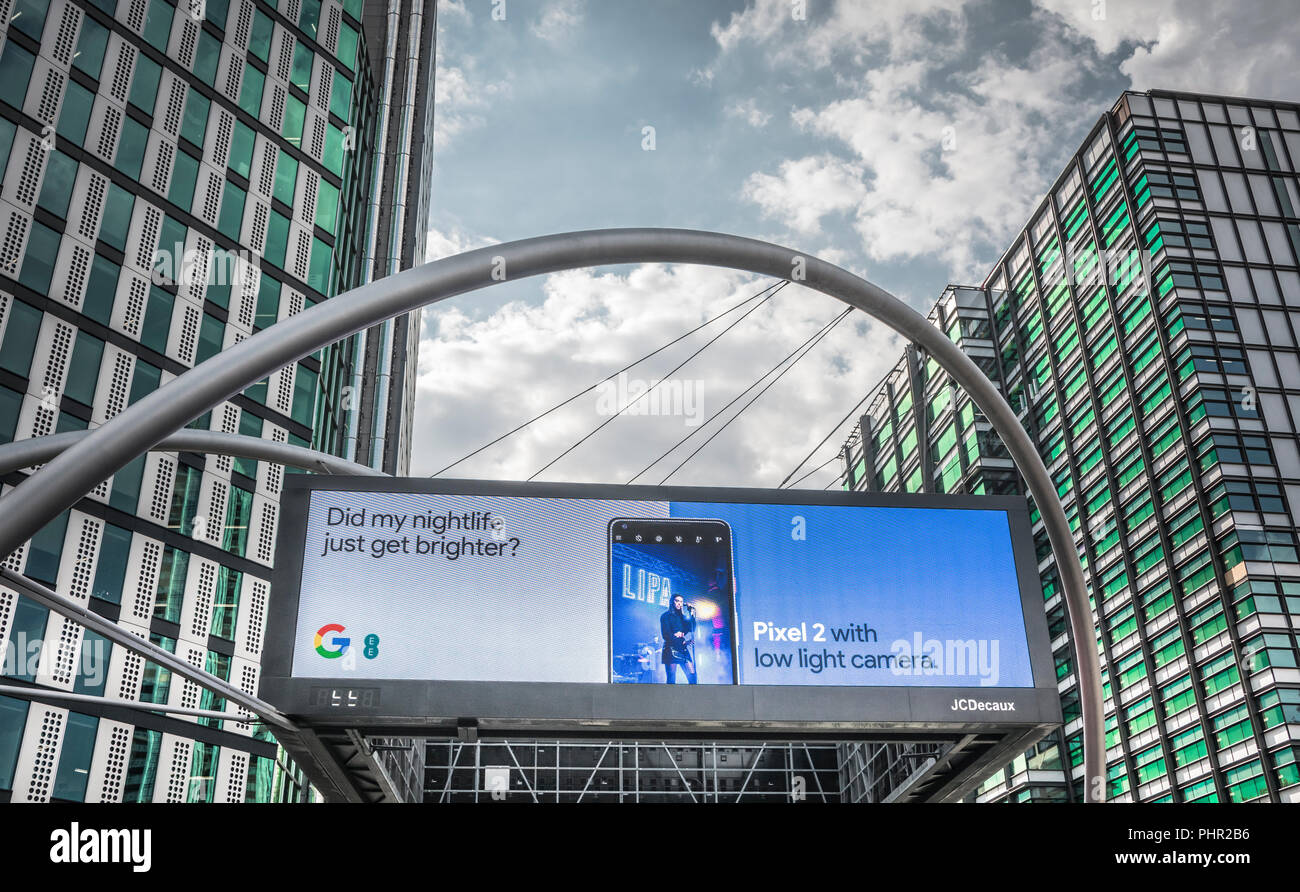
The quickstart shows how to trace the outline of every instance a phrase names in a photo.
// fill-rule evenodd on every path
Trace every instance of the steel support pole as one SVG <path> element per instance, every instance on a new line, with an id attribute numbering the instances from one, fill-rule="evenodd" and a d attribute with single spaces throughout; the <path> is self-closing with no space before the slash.
<path id="1" fill-rule="evenodd" d="M 858 308 L 921 347 L 964 388 L 1006 444 L 1040 511 L 1062 580 L 1075 647 L 1083 724 L 1086 801 L 1103 801 L 1106 771 L 1102 685 L 1090 602 L 1072 534 L 1055 488 L 1034 444 L 1001 394 L 970 358 L 920 314 L 884 290 L 828 262 L 773 244 L 720 233 L 670 229 L 608 229 L 547 235 L 474 250 L 382 278 L 292 316 L 214 356 L 140 400 L 42 468 L 0 500 L 0 556 L 7 555 L 114 472 L 204 412 L 280 368 L 353 333 L 416 308 L 506 281 L 577 268 L 652 262 L 694 264 L 725 267 L 793 281 Z"/>
<path id="2" fill-rule="evenodd" d="M 290 720 L 271 705 L 201 669 L 194 666 L 152 642 L 138 637 L 124 628 L 93 612 L 76 601 L 66 597 L 7 568 L 0 567 L 0 582 L 52 610 L 72 619 L 102 636 L 168 669 L 175 675 L 185 678 L 243 708 L 268 722 L 288 731 L 298 730 Z M 227 719 L 236 722 L 245 721 L 236 715 L 227 715 Z"/>

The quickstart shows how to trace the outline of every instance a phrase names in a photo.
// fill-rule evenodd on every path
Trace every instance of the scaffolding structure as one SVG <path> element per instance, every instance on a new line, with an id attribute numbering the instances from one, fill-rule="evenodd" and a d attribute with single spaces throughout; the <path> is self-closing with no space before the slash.
<path id="1" fill-rule="evenodd" d="M 620 742 L 558 741 L 467 742 L 452 740 L 427 740 L 425 748 L 425 803 L 509 801 L 556 802 L 841 802 L 840 745 L 833 743 L 769 743 L 758 745 L 731 745 L 712 742 L 653 741 Z"/>

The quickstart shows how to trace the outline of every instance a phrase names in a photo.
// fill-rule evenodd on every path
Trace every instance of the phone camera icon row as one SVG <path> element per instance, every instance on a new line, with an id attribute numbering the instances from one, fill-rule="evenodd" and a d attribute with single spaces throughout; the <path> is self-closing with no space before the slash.
<path id="1" fill-rule="evenodd" d="M 631 539 L 637 543 L 642 543 L 646 541 L 646 537 L 640 534 L 632 534 Z M 672 536 L 673 544 L 685 544 L 685 538 L 680 535 Z M 662 544 L 665 537 L 661 535 L 655 535 L 652 538 L 655 543 Z M 698 535 L 694 537 L 694 543 L 699 544 L 703 543 L 704 537 Z M 621 542 L 624 538 L 622 534 L 615 534 L 614 541 Z M 714 543 L 720 543 L 723 541 L 723 537 L 714 537 Z"/>

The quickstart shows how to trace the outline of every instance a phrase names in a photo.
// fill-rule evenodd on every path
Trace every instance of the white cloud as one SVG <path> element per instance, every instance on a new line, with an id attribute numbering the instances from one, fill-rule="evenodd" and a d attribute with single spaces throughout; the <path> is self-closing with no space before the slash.
<path id="1" fill-rule="evenodd" d="M 1065 158 L 1061 134 L 1085 126 L 1072 93 L 1093 69 L 1062 41 L 1062 25 L 1040 15 L 1038 49 L 1019 64 L 993 53 L 957 53 L 970 39 L 954 1 L 935 0 L 920 4 L 859 4 L 840 2 L 790 42 L 775 17 L 784 4 L 760 1 L 714 32 L 724 50 L 745 39 L 779 44 L 793 66 L 834 66 L 840 95 L 824 103 L 793 110 L 792 121 L 811 135 L 832 141 L 839 149 L 781 161 L 776 171 L 757 171 L 747 180 L 744 195 L 796 234 L 816 234 L 826 213 L 841 212 L 850 215 L 866 258 L 881 261 L 937 259 L 949 264 L 952 280 L 979 279 L 1029 213 Z M 925 42 L 937 32 L 946 36 L 942 48 Z"/>
<path id="2" fill-rule="evenodd" d="M 853 210 L 865 199 L 867 191 L 862 167 L 829 155 L 782 161 L 778 175 L 757 172 L 748 177 L 743 190 L 744 196 L 759 205 L 765 217 L 776 217 L 801 235 L 815 235 L 821 232 L 821 219 L 828 214 Z"/>
<path id="3" fill-rule="evenodd" d="M 432 314 L 421 349 L 412 473 L 431 473 L 760 290 L 766 283 L 737 272 L 697 266 L 642 265 L 623 275 L 573 271 L 546 277 L 542 304 L 510 303 L 478 319 L 454 305 Z M 844 323 L 669 482 L 776 486 L 897 357 L 902 344 L 871 333 L 878 350 L 862 351 L 866 319 L 856 315 Z M 703 418 L 709 417 L 843 308 L 838 301 L 790 285 L 672 377 L 700 388 Z M 621 416 L 545 474 L 542 479 L 623 482 L 694 428 L 682 417 Z M 603 421 L 593 392 L 450 471 L 447 476 L 525 479 Z M 648 381 L 662 376 L 742 313 L 741 309 L 628 373 Z M 717 428 L 715 422 L 647 476 L 654 484 Z M 812 468 L 834 455 L 848 426 L 816 454 Z M 835 476 L 834 464 L 804 484 L 822 486 Z"/>
<path id="4" fill-rule="evenodd" d="M 472 15 L 466 7 L 465 0 L 437 0 L 437 13 L 439 24 L 443 23 L 451 16 L 462 18 L 468 21 L 472 19 Z"/>
<path id="5" fill-rule="evenodd" d="M 752 127 L 759 128 L 765 127 L 771 119 L 772 115 L 758 107 L 757 101 L 752 97 L 745 100 L 729 104 L 724 110 L 725 114 L 729 117 L 734 117 L 742 119 Z"/>
<path id="6" fill-rule="evenodd" d="M 560 43 L 569 37 L 583 21 L 584 12 L 582 0 L 552 0 L 545 8 L 532 28 L 533 34 L 550 43 Z"/>
<path id="7" fill-rule="evenodd" d="M 707 87 L 711 87 L 716 75 L 716 70 L 710 67 L 692 69 L 688 75 L 688 79 L 691 83 Z"/>
<path id="8" fill-rule="evenodd" d="M 430 262 L 467 251 L 498 243 L 498 240 L 487 237 L 470 234 L 457 227 L 447 231 L 433 229 L 426 234 L 426 244 L 425 261 Z"/>
<path id="9" fill-rule="evenodd" d="M 1076 32 L 1092 41 L 1100 53 L 1108 55 L 1127 48 L 1118 66 L 1136 89 L 1192 90 L 1219 94 L 1294 100 L 1300 90 L 1300 71 L 1296 64 L 1296 47 L 1300 45 L 1300 19 L 1294 6 L 1272 0 L 1240 0 L 1229 4 L 1181 0 L 1146 0 L 1140 3 L 1106 2 L 1100 4 L 1075 0 L 1036 0 L 1041 7 L 1057 15 Z"/>
<path id="10" fill-rule="evenodd" d="M 917 26 L 923 22 L 938 26 L 956 25 L 965 0 L 874 0 L 870 4 L 857 0 L 837 0 L 826 15 L 810 7 L 805 18 L 796 18 L 797 5 L 789 0 L 757 0 L 753 4 L 731 15 L 726 24 L 714 23 L 710 32 L 722 50 L 727 51 L 748 43 L 763 45 L 775 60 L 824 67 L 837 55 L 856 57 L 874 47 L 889 46 L 895 55 L 924 53 L 933 50 L 929 38 Z"/>
<path id="11" fill-rule="evenodd" d="M 436 150 L 445 149 L 459 135 L 484 124 L 485 118 L 481 111 L 487 109 L 493 101 L 510 95 L 510 85 L 507 81 L 487 82 L 479 80 L 472 69 L 468 71 L 460 67 L 437 65 L 435 75 L 434 143 Z"/>

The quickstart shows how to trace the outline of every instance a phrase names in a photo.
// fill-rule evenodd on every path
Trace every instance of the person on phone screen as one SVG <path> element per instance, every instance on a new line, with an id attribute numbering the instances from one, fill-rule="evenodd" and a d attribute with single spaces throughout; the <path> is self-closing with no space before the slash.
<path id="1" fill-rule="evenodd" d="M 662 656 L 668 684 L 676 684 L 676 666 L 683 666 L 690 684 L 698 684 L 693 653 L 693 621 L 684 608 L 684 598 L 680 595 L 674 595 L 667 610 L 660 616 L 661 634 L 664 641 Z"/>

